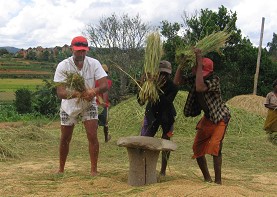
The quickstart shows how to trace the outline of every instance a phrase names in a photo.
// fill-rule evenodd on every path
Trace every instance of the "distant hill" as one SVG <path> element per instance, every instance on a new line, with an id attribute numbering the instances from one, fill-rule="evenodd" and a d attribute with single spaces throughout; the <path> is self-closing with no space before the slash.
<path id="1" fill-rule="evenodd" d="M 5 47 L 0 47 L 0 50 L 2 48 L 6 49 L 9 53 L 13 53 L 13 54 L 17 53 L 20 49 L 18 48 L 7 46 L 3 46 Z"/>

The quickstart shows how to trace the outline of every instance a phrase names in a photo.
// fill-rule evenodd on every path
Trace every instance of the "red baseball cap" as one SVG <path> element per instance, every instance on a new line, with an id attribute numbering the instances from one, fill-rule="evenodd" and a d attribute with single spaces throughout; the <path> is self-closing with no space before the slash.
<path id="1" fill-rule="evenodd" d="M 211 59 L 207 58 L 202 58 L 202 66 L 203 64 L 202 71 L 203 77 L 205 77 L 209 75 L 209 74 L 213 72 L 213 61 Z M 192 68 L 192 72 L 195 73 L 196 71 L 196 66 L 193 66 Z"/>
<path id="2" fill-rule="evenodd" d="M 202 69 L 203 77 L 205 77 L 209 75 L 209 74 L 213 72 L 214 67 L 213 64 L 214 64 L 212 60 L 208 58 L 202 58 L 202 63 L 203 67 Z"/>
<path id="3" fill-rule="evenodd" d="M 71 42 L 71 46 L 73 49 L 74 50 L 82 50 L 89 51 L 88 43 L 86 38 L 82 36 L 76 36 L 78 37 L 74 37 Z"/>

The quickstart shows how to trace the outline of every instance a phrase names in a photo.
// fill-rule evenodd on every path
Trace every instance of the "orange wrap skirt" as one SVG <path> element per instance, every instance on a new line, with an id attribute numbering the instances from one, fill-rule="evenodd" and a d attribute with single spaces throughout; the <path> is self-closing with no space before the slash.
<path id="1" fill-rule="evenodd" d="M 209 154 L 217 157 L 221 148 L 221 145 L 228 123 L 225 123 L 223 119 L 216 124 L 214 123 L 210 120 L 204 116 L 198 123 L 196 127 L 197 131 L 197 133 L 194 140 L 193 149 L 194 154 L 192 158 L 196 158 L 206 155 L 204 154 Z"/>

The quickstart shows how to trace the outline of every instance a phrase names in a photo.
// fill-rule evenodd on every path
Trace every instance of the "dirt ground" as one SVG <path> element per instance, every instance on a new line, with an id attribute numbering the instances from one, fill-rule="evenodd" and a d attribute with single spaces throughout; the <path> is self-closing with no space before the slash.
<path id="1" fill-rule="evenodd" d="M 40 160 L 6 165 L 5 163 L 0 163 L 1 170 L 0 173 L 0 186 L 0 196 L 219 196 L 277 196 L 277 173 L 271 174 L 256 174 L 248 175 L 241 171 L 228 171 L 228 169 L 223 169 L 223 185 L 221 186 L 214 184 L 202 182 L 200 173 L 197 168 L 191 169 L 195 176 L 193 177 L 187 174 L 182 174 L 175 169 L 171 169 L 167 176 L 159 179 L 159 183 L 140 187 L 135 187 L 127 185 L 127 175 L 128 171 L 119 169 L 115 170 L 110 166 L 100 166 L 99 170 L 101 174 L 97 177 L 89 177 L 83 169 L 85 165 L 81 166 L 73 162 L 68 162 L 67 169 L 71 172 L 62 176 L 56 175 L 53 171 L 56 161 L 46 160 Z"/>
<path id="2" fill-rule="evenodd" d="M 204 183 L 200 172 L 196 165 L 186 170 L 186 173 L 170 167 L 166 177 L 158 177 L 158 183 L 139 187 L 134 187 L 127 184 L 128 174 L 128 168 L 127 163 L 125 168 L 114 163 L 99 163 L 98 167 L 100 175 L 96 177 L 89 176 L 89 161 L 77 159 L 68 161 L 66 165 L 66 171 L 65 175 L 55 174 L 58 162 L 57 158 L 38 158 L 34 157 L 31 161 L 21 160 L 16 161 L 0 162 L 0 196 L 171 196 L 175 197 L 184 196 L 207 196 L 205 197 L 240 196 L 259 197 L 265 196 L 270 197 L 277 196 L 277 167 L 275 173 L 262 173 L 250 174 L 240 169 L 227 169 L 223 167 L 222 178 L 224 184 L 220 186 L 212 183 Z M 14 123 L 1 123 L 0 128 L 13 127 L 20 127 L 23 123 L 18 122 Z M 50 126 L 58 128 L 59 123 Z"/>

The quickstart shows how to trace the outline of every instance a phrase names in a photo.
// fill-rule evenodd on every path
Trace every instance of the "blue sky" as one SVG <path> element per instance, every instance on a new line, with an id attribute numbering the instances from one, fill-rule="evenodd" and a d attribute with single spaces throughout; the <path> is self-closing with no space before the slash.
<path id="1" fill-rule="evenodd" d="M 139 14 L 144 22 L 148 22 L 152 25 L 160 25 L 161 20 L 167 20 L 171 22 L 182 22 L 182 15 L 184 11 L 191 14 L 198 10 L 207 8 L 216 11 L 223 4 L 227 9 L 237 13 L 238 17 L 237 25 L 242 31 L 243 35 L 249 38 L 254 45 L 258 45 L 259 41 L 262 17 L 265 17 L 265 28 L 263 46 L 272 40 L 273 32 L 277 33 L 277 4 L 276 0 L 175 0 L 76 0 L 6 0 L 1 2 L 0 11 L 0 46 L 12 46 L 20 48 L 36 47 L 38 46 L 47 47 L 62 46 L 65 44 L 70 44 L 71 39 L 75 36 L 80 34 L 87 24 L 97 24 L 100 18 L 104 16 L 109 16 L 113 13 L 119 15 L 126 14 L 133 16 Z"/>

